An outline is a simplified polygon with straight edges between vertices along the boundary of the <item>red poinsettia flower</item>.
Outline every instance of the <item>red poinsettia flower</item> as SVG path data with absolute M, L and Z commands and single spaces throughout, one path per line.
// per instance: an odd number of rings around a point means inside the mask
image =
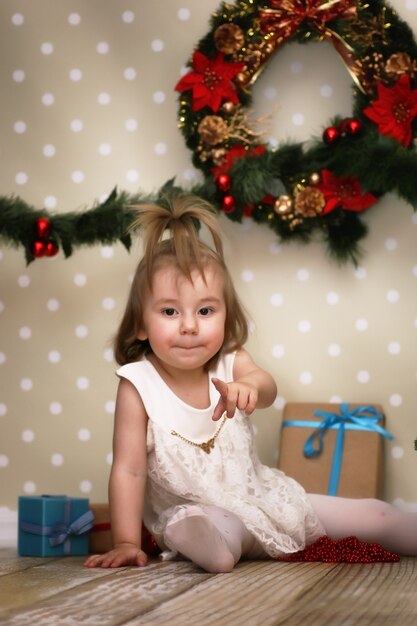
M 381 134 L 387 135 L 393 138 L 406 147 L 408 147 L 412 139 L 412 133 L 411 124 L 417 113 L 417 90 L 410 89 L 410 79 L 409 75 L 403 74 L 393 87 L 387 87 L 380 83 L 378 85 L 378 99 L 373 101 L 370 106 L 364 109 L 364 114 L 378 125 L 378 129 Z
M 321 215 L 328 214 L 339 206 L 346 210 L 360 212 L 368 208 L 372 205 L 377 202 L 377 198 L 371 193 L 362 193 L 359 182 L 356 178 L 349 176 L 335 176 L 330 170 L 324 169 L 321 172 L 322 182 L 315 187 L 323 193 L 326 203 Z
M 197 111 L 206 106 L 210 107 L 216 113 L 224 100 L 230 101 L 236 105 L 239 101 L 232 79 L 242 70 L 244 63 L 233 62 L 225 63 L 223 53 L 218 52 L 214 59 L 210 59 L 198 51 L 194 51 L 192 66 L 193 70 L 186 74 L 177 84 L 175 89 L 180 92 L 191 90 L 193 99 L 192 104 L 193 111 Z
M 249 150 L 245 148 L 243 144 L 234 144 L 225 156 L 224 162 L 220 166 L 210 169 L 214 177 L 217 177 L 219 174 L 228 172 L 232 167 L 235 162 L 239 159 L 246 157 L 250 157 L 259 156 L 264 153 L 266 148 L 265 145 L 259 145 L 254 147 Z

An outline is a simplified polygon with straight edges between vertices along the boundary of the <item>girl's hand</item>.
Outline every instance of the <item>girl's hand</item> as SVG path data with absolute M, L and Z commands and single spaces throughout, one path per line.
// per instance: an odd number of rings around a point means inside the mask
M 214 410 L 212 418 L 216 422 L 226 412 L 228 419 L 234 416 L 236 409 L 244 412 L 248 416 L 252 414 L 256 407 L 258 399 L 258 390 L 253 386 L 245 382 L 238 381 L 227 383 L 216 378 L 212 378 L 213 383 L 220 395 L 219 401 Z
M 132 544 L 121 544 L 110 551 L 106 553 L 98 555 L 90 555 L 84 563 L 84 567 L 93 568 L 97 567 L 106 568 L 115 568 L 125 566 L 135 566 L 142 567 L 147 564 L 147 555 L 138 547 Z

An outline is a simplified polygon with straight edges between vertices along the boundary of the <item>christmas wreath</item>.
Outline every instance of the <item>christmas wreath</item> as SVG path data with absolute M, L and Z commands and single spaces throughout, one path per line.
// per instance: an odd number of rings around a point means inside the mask
M 368 231 L 361 215 L 387 192 L 393 192 L 417 208 L 417 161 L 415 139 L 417 130 L 417 46 L 410 28 L 385 1 L 376 0 L 237 0 L 233 5 L 224 3 L 212 14 L 209 31 L 198 44 L 189 63 L 190 69 L 176 85 L 179 96 L 178 123 L 187 145 L 193 154 L 193 163 L 203 174 L 202 181 L 189 190 L 212 202 L 232 220 L 239 221 L 245 216 L 269 225 L 283 241 L 294 240 L 308 242 L 319 233 L 331 255 L 342 261 L 359 259 L 359 242 Z M 281 46 L 290 41 L 301 43 L 329 41 L 340 56 L 353 81 L 352 117 L 337 116 L 328 122 L 321 135 L 303 143 L 285 143 L 273 150 L 265 143 L 250 118 L 251 89 L 270 58 Z M 55 255 L 60 246 L 68 257 L 75 246 L 122 241 L 129 248 L 130 236 L 125 232 L 132 219 L 131 204 L 151 201 L 162 202 L 167 192 L 184 191 L 169 180 L 154 197 L 138 194 L 133 196 L 115 189 L 106 201 L 82 213 L 51 215 L 45 210 L 37 210 L 15 197 L 0 197 L 0 236 L 13 243 L 25 246 L 27 262 L 44 255 Z

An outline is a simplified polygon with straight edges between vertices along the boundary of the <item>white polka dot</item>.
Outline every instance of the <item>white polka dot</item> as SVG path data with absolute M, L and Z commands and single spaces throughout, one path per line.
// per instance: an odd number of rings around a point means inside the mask
M 135 69 L 130 67 L 124 70 L 123 75 L 125 79 L 126 80 L 131 81 L 136 79 L 137 73 Z
M 164 44 L 162 40 L 156 39 L 151 42 L 151 49 L 155 52 L 161 52 L 164 48 Z
M 158 91 L 153 94 L 153 101 L 158 104 L 165 102 L 166 98 L 166 96 L 164 92 L 162 91 Z
M 81 20 L 81 16 L 77 13 L 74 12 L 74 13 L 69 14 L 68 19 L 68 23 L 71 25 L 75 26 L 80 24 Z
M 11 21 L 14 26 L 22 26 L 25 20 L 24 15 L 23 15 L 19 13 L 12 14 Z
M 357 330 L 362 332 L 367 330 L 368 328 L 368 321 L 365 319 L 357 319 L 355 323 L 355 327 Z
M 15 180 L 16 184 L 21 185 L 26 185 L 29 179 L 27 173 L 23 172 L 18 172 L 15 177 Z
M 0 403 L 0 416 L 5 416 L 7 413 L 7 407 L 4 403 Z
M 268 137 L 267 140 L 267 142 L 269 146 L 272 150 L 276 150 L 278 148 L 279 142 L 275 137 Z
M 103 357 L 106 362 L 113 362 L 114 358 L 113 350 L 109 348 L 110 349 L 106 349 L 103 353 Z
M 5 307 L 3 302 L 0 301 L 0 313 L 2 313 L 3 312 Z
M 84 338 L 88 335 L 89 331 L 86 325 L 78 325 L 75 329 L 75 335 L 79 338 Z
M 54 103 L 55 102 L 55 98 L 53 94 L 49 93 L 46 93 L 42 95 L 41 101 L 44 106 L 52 106 Z
M 277 242 L 273 242 L 269 247 L 269 252 L 273 255 L 277 255 L 281 253 L 283 249 L 282 245 L 281 244 Z
M 19 337 L 24 340 L 27 340 L 31 338 L 32 336 L 32 330 L 28 327 L 21 327 L 19 330 Z
M 340 355 L 341 351 L 341 349 L 339 345 L 335 343 L 333 343 L 328 346 L 328 354 L 333 357 L 336 357 Z
M 135 119 L 127 119 L 125 123 L 125 129 L 129 132 L 134 132 L 137 130 L 138 126 L 138 121 Z
M 354 270 L 354 274 L 357 279 L 361 280 L 365 278 L 366 278 L 367 272 L 365 268 L 363 267 L 358 267 Z
M 254 273 L 252 270 L 246 269 L 248 270 L 244 270 L 241 274 L 241 280 L 247 283 L 252 282 L 254 279 Z
M 302 374 L 301 372 L 299 379 L 302 385 L 308 385 L 312 383 L 313 379 L 313 377 L 311 373 L 309 372 L 303 372 Z
M 4 468 L 8 466 L 9 464 L 9 458 L 6 456 L 8 455 L 0 454 L 0 468 Z
M 266 100 L 272 101 L 276 99 L 277 97 L 277 93 L 278 93 L 276 88 L 269 86 L 264 90 L 263 94 Z
M 87 279 L 86 275 L 81 273 L 77 273 L 74 277 L 74 281 L 75 285 L 80 286 L 85 286 L 86 282 L 87 284 Z
M 54 364 L 59 363 L 61 360 L 61 355 L 59 351 L 54 350 L 49 352 L 48 357 L 49 362 L 53 363 Z
M 159 155 L 163 155 L 166 154 L 167 150 L 167 146 L 164 142 L 160 142 L 156 144 L 155 143 L 154 152 Z
M 305 119 L 304 115 L 303 114 L 298 112 L 299 113 L 294 113 L 292 116 L 292 123 L 296 126 L 300 126 L 304 125 Z
M 88 378 L 86 377 L 78 377 L 76 381 L 76 385 L 78 389 L 83 390 L 85 390 L 89 388 L 90 384 L 90 382 Z
M 137 170 L 133 169 L 129 169 L 126 173 L 126 180 L 133 183 L 133 182 L 137 182 L 139 179 L 139 173 Z
M 54 466 L 58 466 L 56 467 L 63 465 L 64 461 L 64 458 L 62 454 L 58 453 L 54 453 L 51 457 L 51 464 Z
M 390 406 L 397 407 L 401 406 L 402 402 L 402 396 L 399 394 L 392 394 L 389 399 Z
M 82 493 L 90 493 L 92 490 L 92 485 L 91 481 L 87 480 L 84 480 L 80 482 L 79 488 Z
M 331 397 L 330 395 L 329 402 L 332 403 L 338 404 L 342 403 L 343 400 L 342 399 L 339 395 L 332 395 Z
M 109 156 L 112 152 L 112 148 L 110 144 L 106 143 L 103 143 L 99 145 L 98 149 L 98 153 L 102 156 Z
M 135 15 L 133 11 L 124 11 L 122 14 L 122 21 L 126 23 L 132 23 L 135 19 Z
M 402 447 L 398 446 L 394 446 L 391 450 L 391 454 L 394 459 L 401 459 L 404 455 L 404 451 Z
M 78 119 L 75 119 L 71 121 L 70 126 L 71 131 L 77 133 L 83 130 L 83 123 L 82 121 Z
M 29 276 L 25 275 L 21 275 L 18 279 L 18 286 L 24 288 L 28 287 L 30 284 L 30 280 Z
M 33 481 L 26 481 L 23 485 L 23 489 L 24 493 L 29 494 L 33 494 L 35 493 L 37 488 L 36 485 Z
M 399 343 L 395 341 L 388 343 L 388 353 L 392 355 L 396 355 L 400 353 L 401 351 L 401 347 Z
M 307 269 L 301 268 L 297 271 L 297 278 L 300 282 L 304 282 L 308 280 L 310 277 L 310 273 Z
M 339 296 L 337 292 L 329 292 L 326 297 L 326 300 L 329 305 L 333 305 L 338 304 L 339 300 Z
M 86 428 L 83 428 L 78 431 L 78 439 L 81 441 L 87 441 L 91 439 L 91 434 L 90 430 Z
M 183 171 L 183 177 L 185 181 L 191 182 L 195 179 L 196 175 L 196 170 L 192 168 L 188 168 Z
M 400 296 L 398 291 L 394 289 L 390 289 L 386 294 L 386 297 L 387 301 L 391 303 L 395 303 L 399 301 Z
M 406 2 L 405 4 L 407 9 L 411 11 L 417 11 L 417 0 L 406 0 Z
M 59 402 L 53 401 L 49 406 L 49 410 L 52 415 L 59 415 L 62 411 L 62 404 Z
M 307 333 L 311 331 L 311 322 L 307 320 L 301 320 L 298 324 L 298 331 L 301 333 Z
M 51 55 L 54 51 L 54 45 L 50 42 L 43 42 L 41 45 L 40 50 L 41 48 L 41 53 L 45 55 Z
M 389 251 L 394 251 L 396 250 L 398 246 L 398 242 L 396 239 L 392 238 L 388 238 L 385 242 L 385 248 Z
M 333 96 L 333 87 L 332 87 L 329 85 L 322 85 L 320 88 L 320 95 L 325 98 L 329 98 Z
M 53 209 L 57 207 L 57 199 L 55 196 L 49 195 L 44 198 L 44 204 L 45 208 L 49 209 Z
M 97 44 L 96 49 L 97 53 L 103 55 L 108 53 L 110 48 L 109 44 L 106 42 L 102 41 Z
M 21 134 L 25 133 L 27 129 L 27 125 L 24 121 L 20 120 L 14 123 L 14 130 L 17 134 Z
M 5 354 L 2 352 L 0 352 L 0 365 L 4 364 L 5 363 L 7 359 L 6 354 Z
M 272 354 L 274 358 L 281 358 L 284 356 L 285 352 L 285 348 L 281 345 L 280 346 L 279 344 L 272 347 Z
M 290 70 L 292 74 L 300 74 L 303 70 L 303 65 L 301 62 L 295 61 L 290 64 Z
M 366 370 L 362 370 L 357 373 L 357 381 L 360 383 L 364 384 L 369 382 L 370 378 L 369 372 L 365 371 Z
M 48 144 L 44 146 L 42 150 L 44 156 L 48 158 L 55 156 L 56 152 L 56 148 L 52 144 Z
M 278 410 L 282 410 L 285 407 L 286 401 L 284 397 L 278 395 L 274 401 L 273 404 L 274 408 Z
M 33 387 L 33 382 L 32 380 L 28 378 L 25 378 L 20 381 L 20 388 L 24 391 L 31 391 Z
M 275 293 L 271 296 L 270 301 L 272 306 L 277 307 L 282 306 L 282 305 L 284 301 L 283 295 L 279 293 Z
M 34 432 L 31 430 L 26 430 L 22 432 L 22 439 L 24 442 L 29 443 L 33 441 L 35 437 Z
M 53 298 L 52 298 L 47 301 L 47 309 L 52 312 L 56 312 L 60 308 L 60 304 L 58 300 Z
M 82 78 L 82 71 L 78 68 L 74 68 L 70 70 L 69 75 L 70 80 L 74 82 L 79 82 Z
M 113 415 L 113 414 L 115 410 L 115 402 L 114 400 L 110 400 L 105 403 L 105 412 L 109 414 Z
M 12 78 L 14 82 L 20 83 L 24 81 L 26 76 L 24 70 L 15 70 L 12 74 Z
M 113 455 L 111 452 L 106 455 L 106 463 L 110 466 L 112 465 L 113 459 Z
M 190 14 L 191 16 L 190 10 L 187 8 L 180 8 L 177 13 L 179 20 L 184 21 L 186 21 L 190 19 Z
M 97 100 L 98 104 L 104 106 L 108 105 L 111 101 L 111 98 L 109 94 L 105 92 L 103 92 L 98 95 Z
M 109 311 L 113 310 L 115 306 L 115 302 L 114 298 L 108 297 L 107 297 L 102 300 L 102 308 L 105 310 Z
M 100 248 L 100 253 L 103 258 L 108 259 L 113 258 L 114 254 L 114 248 L 111 246 L 104 246 Z
M 76 170 L 71 173 L 71 177 L 72 181 L 76 184 L 80 184 L 85 180 L 85 176 L 84 172 L 80 171 L 81 170 Z

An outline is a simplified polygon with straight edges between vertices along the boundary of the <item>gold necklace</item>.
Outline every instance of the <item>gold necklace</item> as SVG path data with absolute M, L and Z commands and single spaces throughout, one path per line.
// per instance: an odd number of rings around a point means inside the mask
M 205 442 L 199 443 L 193 441 L 186 438 L 174 430 L 170 431 L 172 435 L 177 437 L 188 444 L 198 448 L 202 449 L 205 453 L 210 454 L 211 450 L 214 448 L 215 442 L 220 432 L 228 418 L 224 413 L 223 420 L 215 433 L 212 438 Z

